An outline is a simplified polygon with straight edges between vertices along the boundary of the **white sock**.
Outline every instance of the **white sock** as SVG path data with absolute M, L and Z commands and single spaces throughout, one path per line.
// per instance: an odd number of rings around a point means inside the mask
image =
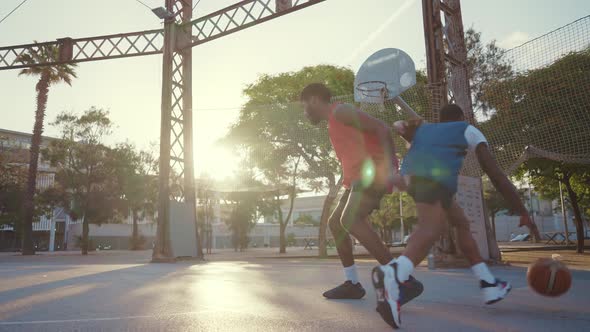
M 473 272 L 479 279 L 487 282 L 492 284 L 495 283 L 495 279 L 484 262 L 482 262 L 472 266 L 471 268 Z
M 357 284 L 359 282 L 358 280 L 358 276 L 356 266 L 354 263 L 353 265 L 352 265 L 348 267 L 344 267 L 344 271 L 346 279 L 347 280 L 351 281 L 353 284 Z
M 412 273 L 414 269 L 414 265 L 411 260 L 407 257 L 402 255 L 395 260 L 396 263 L 397 261 L 398 268 L 397 272 L 399 281 L 402 282 L 407 281 Z

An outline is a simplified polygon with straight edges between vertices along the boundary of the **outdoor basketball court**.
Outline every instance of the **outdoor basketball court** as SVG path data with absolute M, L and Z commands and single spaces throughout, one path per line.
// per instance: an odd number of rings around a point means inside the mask
M 87 257 L 76 255 L 23 257 L 6 254 L 0 255 L 0 331 L 297 331 L 385 331 L 390 330 L 374 310 L 375 300 L 370 284 L 369 273 L 373 265 L 371 259 L 358 262 L 362 281 L 368 292 L 363 300 L 326 301 L 320 294 L 327 288 L 342 280 L 341 269 L 336 259 L 319 260 L 314 258 L 248 258 L 248 253 L 243 254 L 244 259 L 231 261 L 221 260 L 204 263 L 149 264 L 150 251 L 138 252 L 105 252 Z M 469 269 L 457 269 L 429 271 L 423 266 L 415 274 L 427 287 L 423 295 L 403 308 L 404 331 L 581 331 L 587 329 L 590 322 L 587 296 L 590 292 L 590 271 L 575 271 L 572 289 L 566 295 L 556 299 L 543 298 L 532 293 L 525 284 L 525 269 L 515 267 L 496 267 L 492 270 L 500 277 L 513 283 L 515 289 L 506 300 L 493 306 L 484 306 L 479 299 L 479 291 Z

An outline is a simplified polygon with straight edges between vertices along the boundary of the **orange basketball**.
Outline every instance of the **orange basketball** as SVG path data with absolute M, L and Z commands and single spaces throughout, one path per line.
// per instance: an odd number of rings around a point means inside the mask
M 562 295 L 568 291 L 571 285 L 572 279 L 571 273 L 565 264 L 557 260 L 548 258 L 541 258 L 529 266 L 527 273 L 527 280 L 530 287 L 538 293 L 545 296 L 556 297 Z

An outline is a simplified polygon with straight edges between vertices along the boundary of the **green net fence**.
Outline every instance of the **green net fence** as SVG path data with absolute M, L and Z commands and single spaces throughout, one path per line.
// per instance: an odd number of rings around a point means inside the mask
M 479 126 L 488 138 L 503 169 L 509 173 L 528 158 L 540 157 L 568 163 L 590 163 L 590 15 L 508 51 L 502 56 L 511 69 L 511 73 L 508 78 L 487 84 L 481 99 L 489 108 L 485 111 L 481 108 L 475 110 Z

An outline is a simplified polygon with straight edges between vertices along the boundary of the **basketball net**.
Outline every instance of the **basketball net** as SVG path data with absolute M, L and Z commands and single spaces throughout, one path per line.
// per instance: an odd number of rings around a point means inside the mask
M 390 100 L 389 96 L 389 92 L 387 89 L 386 85 L 379 90 L 379 96 L 373 96 L 372 98 L 373 102 L 361 102 L 360 106 L 360 110 L 366 112 L 370 111 L 375 109 L 381 113 L 385 112 L 386 110 L 385 104 Z

